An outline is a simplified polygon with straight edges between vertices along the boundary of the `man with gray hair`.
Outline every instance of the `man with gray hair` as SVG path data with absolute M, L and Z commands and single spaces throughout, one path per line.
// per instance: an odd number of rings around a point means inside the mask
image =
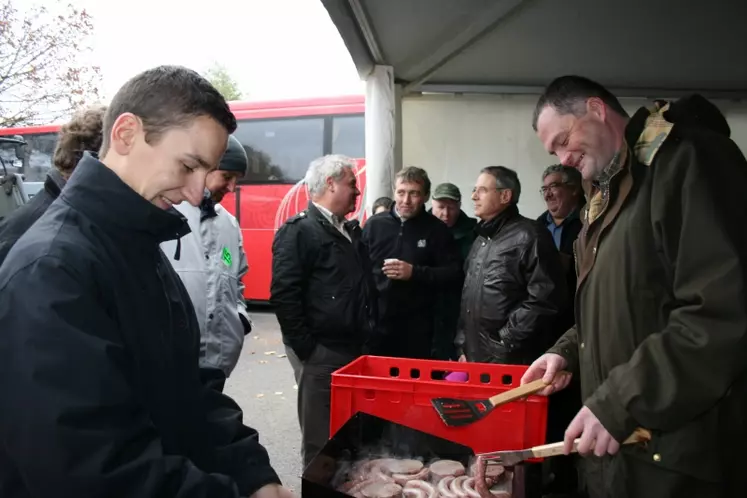
M 566 304 L 567 292 L 559 256 L 549 233 L 541 224 L 520 215 L 517 205 L 522 187 L 515 171 L 502 166 L 489 166 L 481 171 L 472 194 L 475 215 L 481 220 L 477 226 L 477 237 L 466 262 L 459 330 L 456 341 L 462 361 L 530 365 L 552 342 L 553 323 Z
M 460 361 L 524 365 L 530 365 L 554 341 L 556 328 L 555 322 L 567 304 L 567 291 L 560 259 L 549 232 L 540 224 L 519 214 L 518 203 L 521 191 L 521 185 L 516 171 L 502 166 L 491 166 L 482 169 L 472 193 L 475 215 L 481 220 L 476 227 L 477 236 L 466 262 L 460 318 L 456 341 Z M 528 476 L 523 496 L 534 498 L 541 495 L 541 466 L 532 465 L 527 468 Z
M 371 307 L 371 270 L 366 251 L 361 242 L 361 230 L 356 220 L 346 221 L 345 216 L 354 211 L 359 193 L 354 172 L 354 159 L 339 155 L 329 155 L 312 161 L 305 179 L 311 199 L 307 209 L 292 217 L 277 232 L 273 244 L 271 298 L 298 386 L 298 415 L 302 433 L 302 453 L 305 468 L 329 438 L 331 374 L 360 355 L 373 327 Z
M 538 217 L 538 221 L 548 229 L 559 252 L 565 275 L 569 299 L 556 320 L 552 336 L 553 342 L 575 324 L 574 309 L 574 301 L 576 282 L 575 260 L 573 245 L 582 227 L 579 212 L 586 202 L 582 188 L 582 176 L 576 169 L 558 164 L 547 166 L 542 175 L 542 185 L 540 191 L 548 209 Z M 574 378 L 568 388 L 554 394 L 549 398 L 547 440 L 556 441 L 563 439 L 565 430 L 582 405 L 579 378 Z M 552 476 L 545 491 L 557 494 L 574 492 L 578 487 L 578 478 L 575 466 L 576 456 L 560 456 L 546 461 Z

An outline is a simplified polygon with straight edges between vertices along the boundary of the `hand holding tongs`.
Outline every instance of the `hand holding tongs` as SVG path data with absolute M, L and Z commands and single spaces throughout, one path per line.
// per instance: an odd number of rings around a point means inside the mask
M 501 451 L 477 454 L 478 462 L 483 462 L 482 465 L 490 465 L 513 466 L 526 460 L 534 458 L 542 458 L 556 456 L 564 454 L 564 442 L 556 442 L 527 449 L 510 451 Z M 638 428 L 621 444 L 635 444 L 651 440 L 651 432 L 642 428 Z M 580 437 L 574 440 L 571 453 L 577 453 Z

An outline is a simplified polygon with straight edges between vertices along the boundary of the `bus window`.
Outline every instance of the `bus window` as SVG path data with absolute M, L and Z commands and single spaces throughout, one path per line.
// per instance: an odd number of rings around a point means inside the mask
M 35 134 L 26 134 L 22 135 L 22 139 L 27 143 L 25 157 L 23 161 L 23 168 L 24 180 L 28 182 L 41 182 L 45 181 L 46 176 L 52 165 L 53 156 L 57 140 L 57 133 L 37 133 Z
M 240 120 L 234 136 L 243 144 L 249 158 L 249 167 L 246 174 L 240 183 L 295 183 L 303 178 L 312 160 L 323 155 L 323 142 L 324 118 L 297 118 L 295 119 L 261 120 Z
M 332 144 L 331 152 L 335 154 L 341 154 L 358 159 L 365 157 L 365 144 L 364 135 L 365 123 L 363 115 L 354 115 L 352 116 L 334 116 L 333 121 Z

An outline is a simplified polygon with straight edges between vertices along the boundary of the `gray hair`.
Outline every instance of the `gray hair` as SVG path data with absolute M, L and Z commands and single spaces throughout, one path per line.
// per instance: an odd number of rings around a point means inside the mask
M 327 179 L 331 178 L 335 181 L 339 181 L 344 175 L 347 168 L 354 171 L 356 164 L 355 160 L 347 156 L 336 154 L 322 156 L 312 161 L 305 176 L 305 182 L 309 191 L 312 196 L 318 196 L 323 194 L 327 188 Z
M 559 164 L 547 166 L 542 175 L 542 180 L 544 181 L 546 177 L 552 174 L 559 173 L 561 174 L 561 180 L 563 184 L 565 184 L 580 187 L 582 183 L 582 174 L 575 168 Z
M 494 177 L 498 188 L 502 188 L 510 190 L 512 193 L 512 197 L 511 201 L 512 205 L 518 204 L 521 191 L 521 185 L 516 171 L 503 166 L 489 166 L 482 169 L 480 173 L 484 173 L 489 174 Z
M 424 190 L 423 194 L 427 197 L 430 195 L 431 185 L 431 181 L 426 171 L 421 168 L 413 166 L 409 166 L 397 172 L 396 180 L 408 183 L 417 183 L 422 185 Z

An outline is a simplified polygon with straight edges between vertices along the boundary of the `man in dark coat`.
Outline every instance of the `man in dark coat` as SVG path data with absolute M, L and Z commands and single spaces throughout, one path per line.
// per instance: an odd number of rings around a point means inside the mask
M 43 188 L 28 202 L 14 211 L 0 222 L 0 266 L 14 244 L 33 224 L 46 210 L 59 195 L 61 190 L 85 151 L 97 153 L 102 143 L 102 126 L 103 116 L 106 108 L 102 106 L 93 106 L 77 112 L 68 123 L 64 124 L 61 128 L 53 157 L 53 164 L 45 180 Z
M 566 450 L 580 436 L 579 451 L 585 455 L 583 477 L 590 497 L 666 498 L 684 496 L 747 497 L 747 480 L 743 452 L 747 436 L 747 243 L 742 225 L 747 213 L 747 199 L 742 192 L 747 178 L 747 160 L 728 135 L 728 125 L 713 104 L 697 96 L 639 111 L 630 119 L 618 100 L 602 86 L 583 77 L 566 76 L 551 82 L 538 102 L 533 124 L 547 152 L 557 155 L 563 164 L 576 167 L 591 185 L 582 217 L 584 225 L 576 245 L 578 280 L 576 299 L 576 325 L 526 371 L 524 383 L 544 376 L 548 381 L 562 368 L 580 376 L 584 405 L 566 431 Z M 637 426 L 651 430 L 652 439 L 647 445 L 620 446 Z M 569 380 L 561 376 L 545 392 L 562 389 Z
M 356 220 L 346 221 L 345 216 L 354 211 L 358 194 L 354 159 L 339 155 L 328 155 L 313 161 L 308 169 L 305 180 L 311 196 L 308 208 L 287 221 L 276 234 L 273 244 L 271 295 L 270 301 L 275 308 L 283 339 L 298 387 L 298 414 L 302 435 L 302 456 L 305 469 L 329 438 L 332 373 L 358 357 L 370 338 L 373 322 L 371 266 L 361 240 L 361 230 Z
M 0 496 L 7 498 L 47 497 L 232 497 L 276 498 L 292 496 L 281 484 L 255 431 L 241 423 L 242 412 L 230 398 L 203 385 L 198 364 L 200 331 L 189 296 L 158 244 L 184 236 L 189 230 L 186 221 L 170 207 L 184 200 L 198 206 L 203 196 L 206 174 L 216 167 L 237 124 L 224 99 L 209 82 L 190 69 L 163 65 L 135 76 L 117 92 L 105 114 L 101 161 L 85 154 L 57 199 L 12 248 L 0 271 L 0 486 Z
M 516 172 L 503 166 L 491 166 L 480 171 L 472 196 L 476 214 L 481 220 L 477 227 L 477 236 L 466 264 L 458 333 L 456 341 L 459 351 L 470 362 L 477 362 L 530 365 L 552 343 L 551 336 L 557 319 L 566 302 L 567 294 L 560 258 L 546 229 L 539 223 L 520 214 L 518 208 L 521 186 Z
M 378 323 L 377 346 L 373 352 L 378 355 L 411 358 L 431 358 L 433 338 L 436 323 L 435 317 L 440 292 L 460 283 L 462 276 L 458 248 L 447 226 L 424 208 L 431 192 L 431 183 L 425 170 L 415 167 L 406 167 L 397 174 L 395 186 L 395 204 L 389 212 L 381 213 L 370 218 L 363 229 L 363 239 L 370 255 L 378 294 Z
M 557 164 L 546 168 L 542 175 L 542 186 L 540 190 L 547 207 L 546 211 L 539 216 L 537 220 L 548 229 L 559 252 L 566 278 L 568 294 L 569 298 L 554 324 L 552 338 L 553 342 L 575 324 L 574 309 L 574 301 L 576 284 L 575 257 L 573 251 L 573 245 L 581 229 L 580 210 L 585 203 L 581 174 L 574 168 Z M 549 398 L 547 441 L 552 442 L 563 439 L 565 430 L 582 405 L 580 383 L 576 376 L 568 387 L 553 395 Z M 546 460 L 545 464 L 551 475 L 549 481 L 547 491 L 553 492 L 555 496 L 567 496 L 577 490 L 578 486 L 577 472 L 575 466 L 577 455 L 571 455 L 566 457 L 561 456 Z
M 452 235 L 459 249 L 460 255 L 460 264 L 463 268 L 475 237 L 475 228 L 477 220 L 468 216 L 461 208 L 462 197 L 459 188 L 451 183 L 443 183 L 436 186 L 433 193 L 431 213 L 445 223 Z M 458 359 L 454 342 L 458 323 L 462 291 L 463 279 L 443 289 L 438 298 L 439 303 L 436 307 L 436 313 L 434 317 L 436 321 L 433 344 L 433 358 L 441 360 L 454 360 Z

